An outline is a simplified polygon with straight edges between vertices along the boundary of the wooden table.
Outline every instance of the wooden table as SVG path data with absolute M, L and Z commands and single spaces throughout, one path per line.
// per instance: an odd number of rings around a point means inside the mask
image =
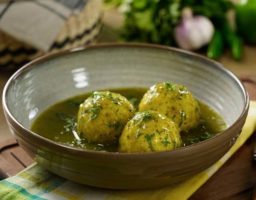
M 191 197 L 191 199 L 196 200 L 207 199 L 211 200 L 229 199 L 233 200 L 244 199 L 253 199 L 253 190 L 256 184 L 256 164 L 252 159 L 253 148 L 256 144 L 256 132 L 246 143 L 214 176 Z M 0 179 L 9 176 L 13 175 L 30 164 L 32 160 L 17 144 L 10 133 L 4 118 L 2 107 L 0 107 Z M 244 59 L 240 62 L 233 61 L 227 53 L 222 57 L 220 61 L 227 68 L 243 79 L 246 86 L 251 95 L 251 98 L 256 99 L 256 47 L 246 46 L 244 50 Z M 113 30 L 113 28 L 120 26 L 120 20 L 114 11 L 106 13 L 104 17 L 104 24 L 103 31 L 99 38 L 99 42 L 116 41 L 116 34 Z M 12 72 L 0 72 L 0 87 L 1 93 L 5 84 Z M 256 199 L 256 194 L 254 198 Z

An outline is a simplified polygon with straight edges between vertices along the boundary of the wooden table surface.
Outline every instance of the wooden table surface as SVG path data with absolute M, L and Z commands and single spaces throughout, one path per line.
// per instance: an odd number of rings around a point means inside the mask
M 232 200 L 241 199 L 253 199 L 253 186 L 256 186 L 256 163 L 252 159 L 253 148 L 256 144 L 256 134 L 254 134 L 247 142 L 217 173 L 201 188 L 190 198 L 197 200 L 206 199 L 234 199 Z M 224 66 L 235 74 L 240 77 L 248 79 L 256 83 L 256 47 L 249 46 L 245 46 L 243 61 L 237 62 L 231 59 L 228 53 L 227 53 L 219 60 Z M 104 24 L 103 30 L 99 38 L 100 42 L 116 41 L 116 34 L 114 31 L 115 28 L 120 26 L 120 20 L 114 11 L 105 13 L 103 22 Z M 11 134 L 10 133 L 3 114 L 2 106 L 0 106 L 0 155 L 2 150 L 1 146 L 2 142 L 8 140 L 13 142 Z M 0 72 L 0 87 L 1 93 L 6 82 L 12 73 L 13 72 Z M 246 80 L 246 85 L 250 93 L 256 93 L 256 85 L 247 81 Z M 32 161 L 26 156 L 22 165 L 24 166 Z M 19 156 L 21 150 L 12 150 L 12 155 Z M 15 144 L 11 147 L 19 148 Z M 253 98 L 256 99 L 256 94 Z

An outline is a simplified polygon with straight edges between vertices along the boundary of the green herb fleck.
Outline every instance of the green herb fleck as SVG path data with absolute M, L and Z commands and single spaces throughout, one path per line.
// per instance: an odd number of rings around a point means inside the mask
M 173 91 L 175 90 L 175 84 L 172 84 L 168 82 L 167 83 L 166 81 L 165 86 L 168 90 Z
M 75 129 L 76 125 L 76 121 L 74 117 L 71 117 L 67 115 L 64 113 L 59 112 L 61 113 L 56 113 L 56 117 L 65 123 L 65 125 L 63 127 L 65 131 L 65 132 L 69 132 Z
M 152 114 L 148 112 L 144 112 L 142 118 L 143 123 L 144 122 L 149 121 L 153 119 L 154 119 L 154 118 Z
M 113 94 L 111 92 L 107 92 L 107 96 L 106 97 L 114 103 L 114 104 L 119 105 L 121 101 L 118 97 L 113 97 Z
M 181 86 L 180 88 L 179 86 L 179 92 L 181 95 L 188 94 L 188 91 L 186 87 L 185 86 Z
M 143 137 L 146 139 L 146 140 L 151 150 L 153 150 L 152 139 L 154 135 L 154 132 L 153 134 L 149 134 L 151 135 L 147 134 Z
M 93 107 L 89 108 L 89 109 L 84 111 L 84 113 L 89 113 L 90 115 L 90 120 L 93 120 L 97 118 L 102 108 L 100 105 L 94 105 Z
M 101 93 L 97 91 L 96 91 L 92 93 L 91 93 L 89 97 L 94 98 L 92 99 L 97 99 L 101 97 L 102 97 L 102 93 Z
M 90 117 L 91 120 L 93 120 L 97 118 L 102 108 L 101 106 L 96 105 L 94 106 L 93 107 L 89 109 L 89 112 L 91 116 Z
M 108 124 L 108 127 L 113 128 L 117 131 L 123 128 L 123 124 L 119 121 L 116 122 Z
M 200 124 L 199 124 L 197 128 L 191 130 L 192 132 L 193 133 L 184 132 L 183 134 L 184 140 L 186 145 L 188 145 L 200 142 L 201 141 L 203 141 L 212 137 L 213 137 L 214 134 L 207 131 L 207 129 L 204 125 Z
M 200 135 L 200 141 L 202 141 L 208 139 L 212 137 L 212 136 L 213 135 L 208 132 L 204 132 L 204 133 Z
M 165 147 L 169 145 L 170 144 L 171 144 L 168 140 L 168 136 L 165 136 L 163 140 L 161 142 Z

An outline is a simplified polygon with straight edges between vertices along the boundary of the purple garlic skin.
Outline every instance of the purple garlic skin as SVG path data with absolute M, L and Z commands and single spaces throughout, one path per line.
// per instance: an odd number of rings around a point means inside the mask
M 214 32 L 214 27 L 211 21 L 206 17 L 198 15 L 199 16 L 192 16 L 192 13 L 188 13 L 186 10 L 183 15 L 181 23 L 175 27 L 174 34 L 175 40 L 180 48 L 188 50 L 195 50 L 199 49 L 210 42 L 213 36 Z

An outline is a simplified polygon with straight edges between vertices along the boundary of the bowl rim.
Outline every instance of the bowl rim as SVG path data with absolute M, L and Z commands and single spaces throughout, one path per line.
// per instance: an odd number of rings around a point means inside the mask
M 3 90 L 2 97 L 2 104 L 5 115 L 6 120 L 12 125 L 20 131 L 30 137 L 36 140 L 41 144 L 49 147 L 49 149 L 55 149 L 61 152 L 66 152 L 70 154 L 80 155 L 87 155 L 108 156 L 106 155 L 113 156 L 111 155 L 117 156 L 121 158 L 138 156 L 141 157 L 146 155 L 149 156 L 161 155 L 163 156 L 171 154 L 175 154 L 179 152 L 186 151 L 191 151 L 191 149 L 196 148 L 203 144 L 206 144 L 211 141 L 226 135 L 222 133 L 228 132 L 234 128 L 237 124 L 245 118 L 248 112 L 249 108 L 249 96 L 243 84 L 236 75 L 227 69 L 220 63 L 214 60 L 208 58 L 202 55 L 189 51 L 173 47 L 155 44 L 139 43 L 100 43 L 102 44 L 97 44 L 79 47 L 46 54 L 35 59 L 29 62 L 16 71 L 8 80 L 5 85 Z M 209 63 L 208 67 L 214 67 L 221 71 L 227 75 L 236 82 L 242 91 L 245 102 L 243 110 L 237 119 L 229 127 L 212 137 L 203 141 L 193 144 L 186 146 L 180 147 L 171 151 L 151 152 L 143 152 L 129 153 L 113 152 L 101 151 L 87 150 L 69 146 L 62 144 L 56 142 L 42 136 L 26 128 L 19 122 L 15 118 L 11 113 L 7 105 L 7 92 L 9 88 L 15 80 L 17 78 L 24 73 L 32 68 L 37 64 L 43 63 L 49 59 L 56 58 L 74 53 L 81 52 L 85 52 L 89 50 L 96 49 L 103 49 L 106 48 L 145 48 L 161 50 L 165 51 L 174 52 L 196 58 L 206 63 Z

